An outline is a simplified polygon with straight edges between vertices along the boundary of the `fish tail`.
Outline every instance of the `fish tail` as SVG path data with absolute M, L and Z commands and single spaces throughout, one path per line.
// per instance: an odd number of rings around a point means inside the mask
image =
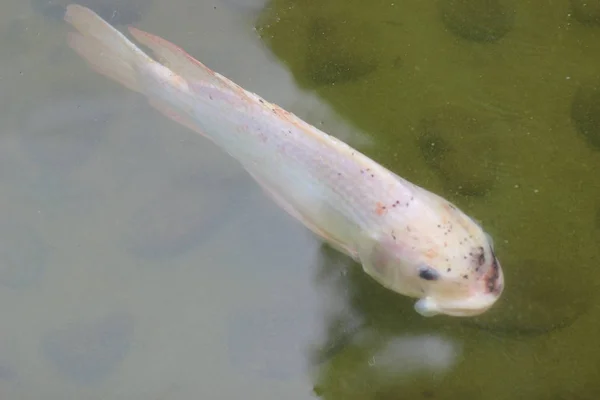
M 154 57 L 162 64 L 191 83 L 199 82 L 203 85 L 208 84 L 225 91 L 235 93 L 244 97 L 247 95 L 245 90 L 227 78 L 212 70 L 178 46 L 156 35 L 141 30 L 134 27 L 129 27 L 129 31 L 135 40 L 151 50 Z
M 91 10 L 85 7 L 76 4 L 72 4 L 67 7 L 64 20 L 75 28 L 77 32 L 70 32 L 68 38 L 69 46 L 85 59 L 92 68 L 98 72 L 136 92 L 142 92 L 138 71 L 141 66 L 154 61 L 125 36 Z

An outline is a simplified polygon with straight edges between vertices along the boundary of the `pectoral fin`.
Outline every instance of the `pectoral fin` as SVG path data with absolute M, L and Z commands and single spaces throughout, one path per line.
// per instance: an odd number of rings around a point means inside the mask
M 369 238 L 363 242 L 363 246 L 361 248 L 359 257 L 364 270 L 364 271 L 379 283 L 388 289 L 392 289 L 393 283 L 395 280 L 394 271 L 390 268 L 389 255 L 378 239 L 372 238 L 374 239 Z
M 326 220 L 328 218 L 322 212 L 323 218 L 318 224 L 305 213 L 304 213 L 290 201 L 287 197 L 283 195 L 265 180 L 249 170 L 249 173 L 261 187 L 266 194 L 280 207 L 293 217 L 299 221 L 315 234 L 325 241 L 337 250 L 348 255 L 354 259 L 358 258 L 357 252 L 353 249 L 351 245 L 338 237 L 325 227 L 329 225 Z M 305 202 L 310 200 L 305 199 Z

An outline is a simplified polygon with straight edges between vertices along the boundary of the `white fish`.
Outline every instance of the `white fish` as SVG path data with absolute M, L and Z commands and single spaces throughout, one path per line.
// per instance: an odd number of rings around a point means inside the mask
M 404 295 L 419 299 L 415 304 L 416 311 L 425 316 L 437 315 L 470 316 L 481 314 L 492 306 L 501 295 L 504 285 L 502 269 L 495 256 L 492 241 L 479 225 L 448 201 L 400 177 L 336 138 L 321 131 L 288 112 L 245 90 L 221 75 L 211 70 L 170 42 L 132 27 L 128 30 L 136 40 L 150 49 L 159 62 L 151 58 L 121 33 L 90 10 L 75 4 L 67 8 L 65 20 L 78 31 L 69 33 L 69 45 L 98 72 L 147 97 L 150 104 L 167 116 L 210 139 L 239 162 L 273 199 L 280 206 L 320 237 L 361 264 L 365 272 L 385 287 Z

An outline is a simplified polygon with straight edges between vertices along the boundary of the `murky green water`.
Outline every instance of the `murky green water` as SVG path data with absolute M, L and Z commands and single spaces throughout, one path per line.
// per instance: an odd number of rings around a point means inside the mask
M 542 6 L 534 2 L 443 0 L 436 2 L 408 1 L 328 1 L 324 2 L 273 0 L 258 25 L 263 40 L 289 66 L 300 85 L 315 91 L 348 119 L 377 139 L 375 146 L 363 150 L 409 179 L 452 199 L 477 218 L 492 233 L 507 277 L 507 289 L 500 304 L 488 314 L 472 321 L 410 319 L 398 313 L 377 289 L 357 289 L 355 306 L 378 330 L 389 332 L 391 336 L 427 330 L 446 333 L 462 344 L 462 357 L 443 380 L 435 383 L 429 379 L 401 381 L 393 374 L 381 383 L 381 371 L 366 364 L 374 348 L 350 347 L 319 375 L 320 392 L 324 398 L 399 398 L 488 399 L 597 398 L 600 389 L 598 385 L 600 353 L 590 346 L 598 326 L 597 290 L 600 234 L 595 216 L 600 205 L 600 144 L 600 91 L 600 2 L 562 1 Z
M 272 0 L 263 10 L 263 1 L 238 0 L 192 1 L 87 0 L 83 1 L 117 26 L 130 23 L 178 44 L 212 68 L 344 140 L 414 182 L 449 198 L 482 222 L 494 238 L 508 285 L 500 302 L 487 314 L 476 319 L 422 318 L 412 310 L 413 301 L 384 290 L 346 258 L 324 246 L 265 197 L 234 161 L 199 136 L 161 117 L 136 96 L 92 72 L 65 44 L 66 28 L 60 21 L 65 0 L 8 1 L 0 6 L 1 79 L 0 196 L 0 396 L 9 399 L 255 399 L 595 399 L 600 397 L 598 291 L 600 252 L 600 93 L 600 4 L 575 0 L 547 3 L 496 1 L 346 1 Z

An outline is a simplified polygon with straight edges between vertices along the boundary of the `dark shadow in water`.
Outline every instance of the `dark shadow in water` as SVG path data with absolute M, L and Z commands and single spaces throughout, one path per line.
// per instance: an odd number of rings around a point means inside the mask
M 571 105 L 571 120 L 576 129 L 591 147 L 600 151 L 600 79 L 596 78 L 590 79 L 581 83 L 574 94 Z
M 514 25 L 516 12 L 514 4 L 511 0 L 438 0 L 438 5 L 442 20 L 446 28 L 460 38 L 476 42 L 487 43 L 492 43 L 498 41 L 511 31 Z
M 448 190 L 454 189 L 463 196 L 482 196 L 488 194 L 498 180 L 498 172 L 495 168 L 499 163 L 496 138 L 505 132 L 497 127 L 493 120 L 465 108 L 452 105 L 447 105 L 426 110 L 424 117 L 420 120 L 417 136 L 418 145 L 428 165 L 437 173 Z
M 101 382 L 114 372 L 129 351 L 133 337 L 134 325 L 134 320 L 131 315 L 122 313 L 114 313 L 93 321 L 75 321 L 60 329 L 48 333 L 41 339 L 41 352 L 45 359 L 62 374 L 77 383 L 87 385 Z
M 62 94 L 57 96 L 48 96 L 42 104 L 34 104 L 29 107 L 26 112 L 21 112 L 17 128 L 20 147 L 41 170 L 48 174 L 65 175 L 79 168 L 91 158 L 98 146 L 106 137 L 106 133 L 111 120 L 121 112 L 123 104 L 112 97 L 84 96 L 76 97 Z
M 244 205 L 247 199 L 248 189 L 254 183 L 244 174 L 223 177 L 204 170 L 202 176 L 192 177 L 192 181 L 184 179 L 169 186 L 155 197 L 144 203 L 134 212 L 128 224 L 129 227 L 122 241 L 129 251 L 135 256 L 143 259 L 162 260 L 179 256 L 201 245 L 215 235 L 216 231 L 234 218 L 240 212 L 244 211 Z M 193 180 L 199 180 L 194 184 Z
M 570 0 L 571 6 L 571 11 L 575 19 L 579 22 L 583 24 L 594 26 L 600 25 L 600 4 L 598 1 L 582 0 Z

